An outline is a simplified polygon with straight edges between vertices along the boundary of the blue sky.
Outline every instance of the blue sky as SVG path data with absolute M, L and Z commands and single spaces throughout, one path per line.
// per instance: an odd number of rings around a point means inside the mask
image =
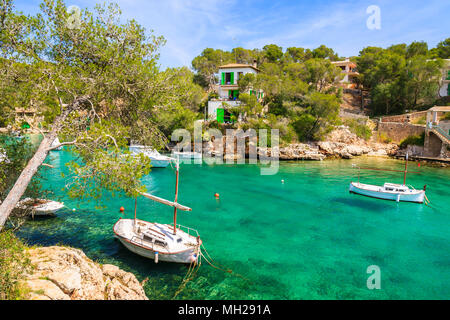
M 446 0 L 400 0 L 384 1 L 368 0 L 339 1 L 321 0 L 316 1 L 236 0 L 116 0 L 122 10 L 125 19 L 135 19 L 148 30 L 154 30 L 154 35 L 163 35 L 168 42 L 161 50 L 160 65 L 164 67 L 191 66 L 191 60 L 207 47 L 218 48 L 226 50 L 239 46 L 252 49 L 273 43 L 286 48 L 292 46 L 308 48 L 315 48 L 322 44 L 332 48 L 341 56 L 357 55 L 360 50 L 367 46 L 377 46 L 386 47 L 392 44 L 425 41 L 432 47 L 444 39 L 450 37 L 450 1 Z M 371 30 L 367 28 L 366 22 L 370 15 L 365 12 L 370 5 L 377 5 L 381 11 L 381 30 Z M 26 13 L 33 13 L 38 10 L 40 1 L 34 0 L 15 0 L 15 8 Z M 67 6 L 76 5 L 82 8 L 92 8 L 96 2 L 111 2 L 100 0 L 65 0 Z

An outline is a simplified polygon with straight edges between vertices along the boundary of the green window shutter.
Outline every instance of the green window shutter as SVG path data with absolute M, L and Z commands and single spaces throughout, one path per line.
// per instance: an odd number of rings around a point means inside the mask
M 231 72 L 230 75 L 230 84 L 234 84 L 234 72 Z
M 223 108 L 219 108 L 216 110 L 217 116 L 216 118 L 219 123 L 224 123 L 224 110 Z
M 449 82 L 447 90 L 447 93 L 450 97 L 450 84 Z
M 225 74 L 226 73 L 222 72 L 222 77 L 221 84 L 224 85 L 225 83 Z
M 448 70 L 447 75 L 447 76 L 446 80 L 450 80 L 450 70 Z

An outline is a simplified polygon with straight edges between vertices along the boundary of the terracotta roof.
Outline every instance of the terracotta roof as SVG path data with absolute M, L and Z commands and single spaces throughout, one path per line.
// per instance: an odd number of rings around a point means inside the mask
M 259 69 L 251 65 L 244 64 L 230 63 L 232 64 L 228 64 L 220 66 L 219 65 L 219 69 L 232 68 L 251 68 L 257 71 L 261 71 Z

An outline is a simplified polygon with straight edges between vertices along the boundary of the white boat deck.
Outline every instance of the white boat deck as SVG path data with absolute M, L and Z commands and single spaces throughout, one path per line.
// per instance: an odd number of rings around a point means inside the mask
M 177 228 L 176 235 L 173 234 L 173 226 L 165 224 L 153 223 L 137 219 L 136 222 L 136 226 L 134 226 L 134 219 L 120 219 L 113 228 L 116 234 L 126 239 L 132 243 L 161 253 L 162 254 L 171 254 L 188 250 L 197 247 L 197 232 L 191 229 L 193 234 L 190 234 Z

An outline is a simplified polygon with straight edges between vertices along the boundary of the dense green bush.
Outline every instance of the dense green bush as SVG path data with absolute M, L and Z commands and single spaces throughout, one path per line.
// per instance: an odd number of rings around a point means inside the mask
M 406 138 L 402 141 L 401 141 L 400 145 L 399 145 L 402 149 L 407 147 L 409 145 L 413 145 L 422 146 L 424 145 L 425 133 L 420 134 L 422 135 L 413 135 Z
M 346 119 L 342 122 L 347 126 L 348 126 L 350 131 L 354 133 L 359 137 L 366 140 L 369 140 L 372 135 L 372 130 L 364 123 L 362 123 L 355 119 Z
M 27 247 L 10 231 L 0 232 L 0 300 L 14 300 L 26 298 L 27 292 L 26 288 L 20 285 L 20 280 L 24 279 L 24 274 L 31 269 L 31 263 L 26 252 Z

